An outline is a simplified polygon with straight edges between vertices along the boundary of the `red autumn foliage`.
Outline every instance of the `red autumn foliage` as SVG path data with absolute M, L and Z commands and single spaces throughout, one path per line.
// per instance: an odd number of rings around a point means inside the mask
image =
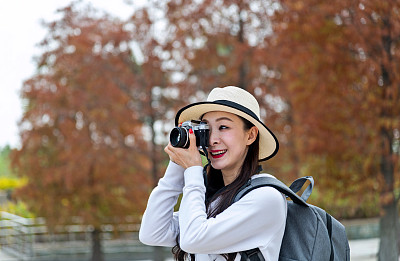
M 135 110 L 133 105 L 135 93 L 141 91 L 141 86 L 131 70 L 134 62 L 129 46 L 130 34 L 123 29 L 123 23 L 108 17 L 94 18 L 90 16 L 91 9 L 80 13 L 72 5 L 62 10 L 63 18 L 47 25 L 49 33 L 40 46 L 46 51 L 37 59 L 38 73 L 23 84 L 22 96 L 26 104 L 25 112 L 20 123 L 22 146 L 13 156 L 13 166 L 29 180 L 27 186 L 18 191 L 17 195 L 27 203 L 37 215 L 44 216 L 50 225 L 68 223 L 73 215 L 82 218 L 84 223 L 97 227 L 115 217 L 142 214 L 150 184 L 149 174 L 150 160 L 143 150 L 147 146 L 141 135 L 143 124 L 140 120 L 140 112 Z

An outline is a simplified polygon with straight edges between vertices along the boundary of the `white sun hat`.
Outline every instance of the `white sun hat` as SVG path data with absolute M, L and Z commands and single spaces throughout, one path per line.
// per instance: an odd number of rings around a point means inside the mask
M 177 113 L 175 119 L 175 124 L 177 127 L 179 123 L 192 120 L 200 120 L 205 113 L 213 111 L 220 111 L 232 113 L 246 119 L 257 127 L 259 131 L 259 161 L 264 161 L 274 157 L 280 147 L 277 139 L 273 133 L 260 121 L 260 110 L 258 102 L 252 94 L 241 88 L 233 86 L 221 87 L 214 88 L 208 95 L 207 101 L 190 104 L 180 109 Z

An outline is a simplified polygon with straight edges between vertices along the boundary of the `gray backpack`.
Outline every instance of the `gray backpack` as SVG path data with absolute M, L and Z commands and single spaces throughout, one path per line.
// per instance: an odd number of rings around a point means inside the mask
M 315 206 L 305 203 L 311 194 L 314 185 L 314 181 L 312 177 L 308 176 L 296 180 L 288 187 L 280 181 L 272 177 L 262 177 L 251 179 L 240 189 L 234 198 L 233 202 L 237 201 L 252 190 L 264 186 L 271 186 L 292 199 L 292 201 L 288 201 L 288 210 L 285 230 L 279 256 L 279 261 L 350 261 L 350 250 L 344 226 L 334 218 L 323 210 Z M 241 252 L 241 260 L 249 260 L 253 261 L 264 260 L 262 255 L 258 248 Z M 311 182 L 300 197 L 296 194 L 303 186 L 308 179 Z

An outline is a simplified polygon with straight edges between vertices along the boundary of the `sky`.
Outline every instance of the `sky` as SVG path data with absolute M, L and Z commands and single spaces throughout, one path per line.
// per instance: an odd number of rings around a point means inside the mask
M 22 118 L 22 106 L 19 94 L 22 86 L 23 81 L 33 76 L 35 69 L 35 65 L 33 61 L 33 57 L 40 54 L 40 49 L 36 46 L 45 36 L 47 32 L 42 26 L 40 22 L 42 20 L 49 22 L 60 17 L 56 13 L 57 9 L 67 6 L 72 0 L 15 0 L 7 1 L 0 9 L 0 117 L 0 148 L 9 145 L 14 148 L 20 146 L 17 123 Z M 83 3 L 89 3 L 95 8 L 106 12 L 123 20 L 128 18 L 133 12 L 133 7 L 127 4 L 127 0 L 84 0 Z M 146 0 L 130 0 L 133 4 L 138 5 Z

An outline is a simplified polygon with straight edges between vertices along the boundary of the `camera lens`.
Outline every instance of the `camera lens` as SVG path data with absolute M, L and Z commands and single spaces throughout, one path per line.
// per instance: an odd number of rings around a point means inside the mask
M 173 128 L 170 134 L 170 142 L 173 147 L 178 147 L 183 148 L 187 145 L 188 141 L 187 129 L 179 127 L 174 127 L 176 128 Z

